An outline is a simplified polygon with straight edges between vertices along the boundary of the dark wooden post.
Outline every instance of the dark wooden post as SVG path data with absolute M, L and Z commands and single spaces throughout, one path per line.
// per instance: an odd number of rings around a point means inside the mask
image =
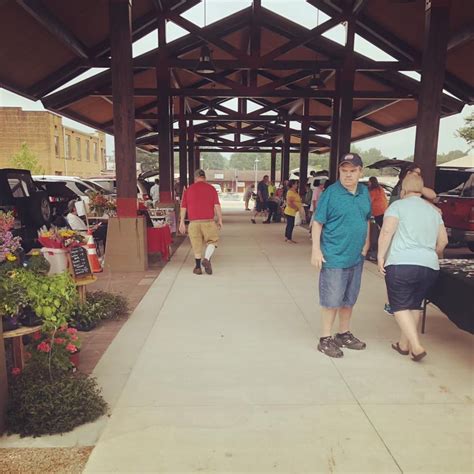
M 284 138 L 283 149 L 283 157 L 282 180 L 289 180 L 290 160 L 290 142 L 291 138 L 290 131 L 290 122 L 287 118 L 285 126 Z
M 309 140 L 309 131 L 310 121 L 308 117 L 309 113 L 309 98 L 304 99 L 303 114 L 302 126 L 301 133 L 300 156 L 300 164 L 299 168 L 300 178 L 300 183 L 299 190 L 300 196 L 304 198 L 306 191 L 306 187 L 308 171 Z
M 271 168 L 270 173 L 271 177 L 270 178 L 273 184 L 276 180 L 276 149 L 274 146 L 271 151 Z
M 430 187 L 434 187 L 435 175 L 442 94 L 444 80 L 446 55 L 449 33 L 449 23 L 451 0 L 432 0 L 426 2 L 425 19 L 425 34 L 422 63 L 421 84 L 418 107 L 414 160 L 423 170 L 423 176 L 425 184 Z
M 171 198 L 173 202 L 175 199 L 175 171 L 174 148 L 174 128 L 173 130 L 174 122 L 174 114 L 175 116 L 173 96 L 169 97 L 170 111 L 170 151 L 169 149 L 170 157 L 170 168 Z
M 331 134 L 330 164 L 329 175 L 331 179 L 336 180 L 338 177 L 339 149 L 339 123 L 340 101 L 340 71 L 336 71 L 336 96 L 332 102 L 332 111 Z
M 136 160 L 135 135 L 133 84 L 131 23 L 131 0 L 109 0 L 111 57 L 114 129 L 114 135 L 117 185 L 117 213 L 119 217 L 137 217 Z
M 189 178 L 188 181 L 190 185 L 194 183 L 195 162 L 194 155 L 194 133 L 193 122 L 191 119 L 189 123 L 188 136 L 188 173 Z
M 182 193 L 188 182 L 187 177 L 187 158 L 186 141 L 187 133 L 186 129 L 185 108 L 185 98 L 180 96 L 179 101 L 179 171 L 180 189 Z
M 166 19 L 161 15 L 158 20 L 158 49 L 156 71 L 158 94 L 158 130 L 159 134 L 158 138 L 160 191 L 160 202 L 168 203 L 172 202 L 172 196 L 171 163 L 172 159 L 171 152 L 170 102 L 170 79 L 166 41 Z
M 3 331 L 0 323 L 0 436 L 4 430 L 4 415 L 7 403 L 8 389 L 6 367 L 4 348 Z
M 195 170 L 200 169 L 201 167 L 201 161 L 200 150 L 198 144 L 197 146 L 196 144 L 194 153 L 195 165 Z
M 355 23 L 353 19 L 349 19 L 346 30 L 347 34 L 344 60 L 342 70 L 340 76 L 340 87 L 339 122 L 338 159 L 344 154 L 350 152 L 353 111 L 354 77 L 355 73 L 354 47 L 355 27 Z

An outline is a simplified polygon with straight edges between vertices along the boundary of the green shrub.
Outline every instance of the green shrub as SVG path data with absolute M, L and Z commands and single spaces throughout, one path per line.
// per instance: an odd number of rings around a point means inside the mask
M 95 291 L 87 294 L 87 303 L 90 305 L 95 305 L 96 314 L 98 315 L 100 320 L 108 320 L 119 319 L 128 314 L 128 303 L 125 297 L 102 291 Z
M 79 330 L 83 331 L 87 331 L 94 328 L 101 320 L 101 314 L 103 311 L 102 305 L 99 303 L 91 303 L 90 301 L 86 301 L 85 304 L 79 304 L 73 311 L 69 325 L 75 327 Z
M 94 421 L 107 412 L 107 405 L 102 396 L 95 380 L 82 374 L 63 373 L 59 372 L 51 379 L 48 370 L 34 364 L 29 364 L 22 373 L 12 378 L 10 385 L 9 403 L 6 414 L 7 431 L 11 434 L 15 433 L 21 436 L 38 436 L 65 433 L 85 423 Z

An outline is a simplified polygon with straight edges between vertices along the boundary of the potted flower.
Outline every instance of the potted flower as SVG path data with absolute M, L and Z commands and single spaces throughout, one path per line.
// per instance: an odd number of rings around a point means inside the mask
M 112 200 L 108 198 L 100 192 L 90 192 L 89 195 L 89 210 L 94 214 L 99 217 L 106 215 L 108 216 L 116 214 L 116 203 Z
M 52 226 L 50 229 L 43 227 L 38 232 L 38 240 L 43 245 L 43 249 L 41 251 L 50 264 L 50 269 L 49 274 L 55 274 L 63 272 L 67 270 L 68 262 L 67 256 L 69 248 L 79 246 L 85 244 L 85 238 L 80 232 L 65 228 L 60 228 Z
M 17 278 L 19 270 L 11 270 L 4 268 L 0 268 L 0 315 L 2 318 L 3 331 L 9 331 L 14 330 L 21 326 L 20 319 L 20 314 L 23 308 L 27 306 L 28 302 L 25 292 L 20 280 Z
M 65 371 L 77 368 L 79 363 L 79 353 L 81 342 L 77 334 L 77 330 L 64 325 L 53 330 L 45 330 L 39 331 L 33 334 L 27 349 L 30 355 L 30 360 L 45 367 L 49 367 L 55 370 Z

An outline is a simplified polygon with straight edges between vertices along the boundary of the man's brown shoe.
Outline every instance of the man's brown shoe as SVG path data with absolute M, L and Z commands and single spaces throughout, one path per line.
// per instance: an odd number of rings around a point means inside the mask
M 205 272 L 210 275 L 212 274 L 212 266 L 210 260 L 209 260 L 205 258 L 205 259 L 202 260 L 202 266 L 204 266 Z
M 193 273 L 197 275 L 202 275 L 202 269 L 197 267 L 193 269 Z

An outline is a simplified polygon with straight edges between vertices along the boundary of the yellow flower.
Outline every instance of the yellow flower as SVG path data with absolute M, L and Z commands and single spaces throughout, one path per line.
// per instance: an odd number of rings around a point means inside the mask
M 39 256 L 40 254 L 41 253 L 37 250 L 33 250 L 31 253 L 32 256 Z
M 7 254 L 6 257 L 7 260 L 11 262 L 13 262 L 17 260 L 17 257 L 11 254 Z

